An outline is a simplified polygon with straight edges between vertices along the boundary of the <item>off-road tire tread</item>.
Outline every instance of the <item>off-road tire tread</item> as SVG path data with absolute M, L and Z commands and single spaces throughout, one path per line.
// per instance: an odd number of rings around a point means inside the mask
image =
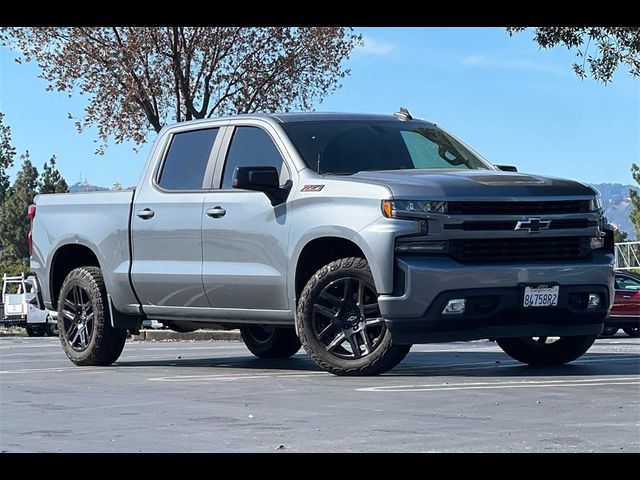
M 536 346 L 528 343 L 525 339 L 519 338 L 507 338 L 495 340 L 505 353 L 516 360 L 534 367 L 546 367 L 563 365 L 579 358 L 591 347 L 597 337 L 595 336 L 583 335 L 585 336 L 574 336 L 562 337 L 554 343 L 548 345 L 536 347 Z
M 314 288 L 328 273 L 342 269 L 352 269 L 361 270 L 364 275 L 371 276 L 369 265 L 365 259 L 357 257 L 348 257 L 333 261 L 320 269 L 309 279 L 302 292 L 298 302 L 296 318 L 297 330 L 303 347 L 315 363 L 321 368 L 335 375 L 346 376 L 367 376 L 380 374 L 389 371 L 401 362 L 409 352 L 411 345 L 394 345 L 391 341 L 381 350 L 375 352 L 376 359 L 369 364 L 356 368 L 349 368 L 329 363 L 317 354 L 314 349 L 309 347 L 309 342 L 306 336 L 304 325 L 305 306 L 310 303 L 310 297 Z
M 100 267 L 80 267 L 71 271 L 66 278 L 60 291 L 61 292 L 58 310 L 58 326 L 61 342 L 66 355 L 77 366 L 108 366 L 118 359 L 124 347 L 127 334 L 127 329 L 115 329 L 111 326 L 106 289 Z M 94 302 L 94 321 L 95 337 L 85 352 L 74 352 L 66 342 L 63 325 L 63 315 L 61 309 L 63 302 L 62 292 L 66 289 L 68 283 L 74 279 L 81 279 Z

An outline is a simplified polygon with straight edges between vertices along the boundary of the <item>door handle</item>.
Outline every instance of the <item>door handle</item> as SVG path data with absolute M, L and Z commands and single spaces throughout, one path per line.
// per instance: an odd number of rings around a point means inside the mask
M 152 218 L 155 214 L 154 211 L 148 208 L 144 209 L 139 211 L 135 214 L 140 218 L 143 219 L 148 219 Z
M 622 295 L 622 298 L 628 299 L 632 298 L 631 295 Z
M 223 217 L 226 213 L 226 210 L 219 206 L 216 206 L 216 207 L 208 209 L 206 212 L 207 216 L 214 218 L 219 218 Z

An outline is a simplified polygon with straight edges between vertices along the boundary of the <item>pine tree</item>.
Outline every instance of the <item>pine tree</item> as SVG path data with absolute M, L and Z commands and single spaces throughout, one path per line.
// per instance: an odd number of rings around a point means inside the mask
M 11 130 L 9 126 L 3 124 L 4 114 L 0 112 L 0 205 L 2 205 L 10 186 L 9 179 L 7 172 L 9 168 L 13 165 L 13 158 L 15 155 L 15 149 L 11 143 Z M 0 250 L 2 246 L 0 242 Z
M 4 258 L 16 261 L 27 259 L 29 256 L 27 238 L 30 226 L 30 221 L 27 215 L 28 206 L 32 203 L 38 187 L 38 172 L 31 162 L 29 152 L 27 151 L 21 156 L 22 168 L 18 173 L 14 184 L 0 207 L 0 244 L 3 248 L 1 253 Z
M 49 161 L 50 162 L 44 164 L 42 174 L 39 183 L 39 193 L 45 194 L 58 193 L 68 193 L 68 185 L 56 167 L 56 157 L 54 154 Z

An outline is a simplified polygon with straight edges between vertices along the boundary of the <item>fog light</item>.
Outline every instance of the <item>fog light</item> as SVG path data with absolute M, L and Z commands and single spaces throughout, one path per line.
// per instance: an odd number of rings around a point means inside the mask
M 601 298 L 599 294 L 595 294 L 591 293 L 593 294 L 589 294 L 587 308 L 591 309 L 592 308 L 599 308 L 601 305 Z
M 466 299 L 452 299 L 448 301 L 445 307 L 442 312 L 444 314 L 461 314 L 465 312 Z
M 602 248 L 604 245 L 604 237 L 592 237 L 590 240 L 590 247 L 592 250 L 596 250 Z

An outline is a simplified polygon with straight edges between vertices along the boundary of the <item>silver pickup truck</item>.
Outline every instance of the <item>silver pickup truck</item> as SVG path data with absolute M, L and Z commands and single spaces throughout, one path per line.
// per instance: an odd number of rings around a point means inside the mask
M 67 355 L 76 365 L 107 365 L 119 359 L 128 330 L 137 331 L 144 319 L 156 319 L 181 332 L 214 324 L 239 329 L 250 352 L 261 358 L 288 357 L 303 347 L 321 368 L 340 375 L 370 375 L 388 371 L 404 359 L 412 344 L 493 338 L 509 356 L 531 365 L 560 365 L 582 356 L 602 330 L 613 292 L 613 234 L 606 224 L 599 195 L 592 188 L 575 181 L 518 173 L 514 167 L 493 165 L 445 130 L 402 111 L 392 116 L 332 113 L 243 115 L 183 123 L 164 128 L 156 139 L 138 184 L 134 191 L 38 196 L 32 209 L 31 261 L 46 308 L 57 310 L 61 343 Z

